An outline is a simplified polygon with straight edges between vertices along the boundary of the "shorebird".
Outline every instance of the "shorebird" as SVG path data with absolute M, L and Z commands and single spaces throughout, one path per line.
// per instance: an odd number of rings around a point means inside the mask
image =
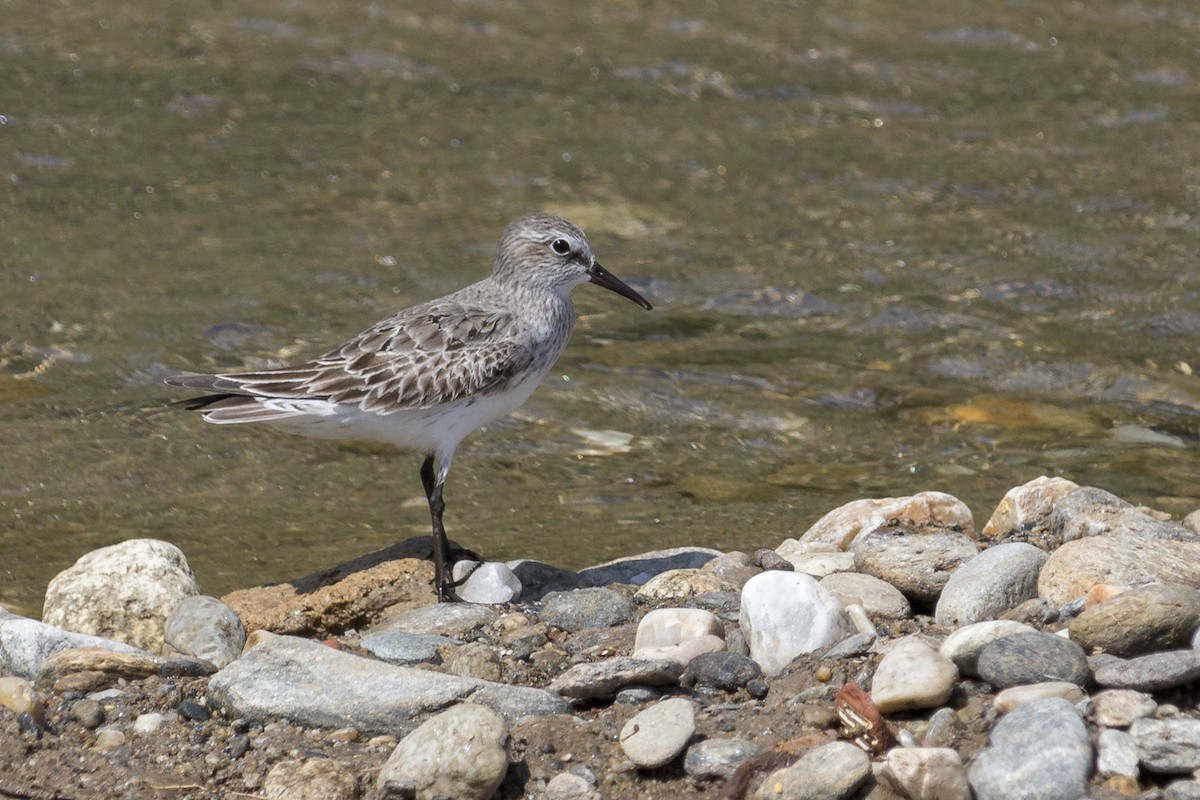
M 536 213 L 520 217 L 505 228 L 491 275 L 447 296 L 403 309 L 321 356 L 294 366 L 231 374 L 182 374 L 164 379 L 170 385 L 208 393 L 179 402 L 188 409 L 201 411 L 206 422 L 218 424 L 262 423 L 294 434 L 323 438 L 377 441 L 424 454 L 420 475 L 431 512 L 436 591 L 439 601 L 457 599 L 447 571 L 448 542 L 443 523 L 443 490 L 456 449 L 465 436 L 522 405 L 564 350 L 576 319 L 570 291 L 588 281 L 626 297 L 649 311 L 652 304 L 598 263 L 582 229 L 555 215 Z

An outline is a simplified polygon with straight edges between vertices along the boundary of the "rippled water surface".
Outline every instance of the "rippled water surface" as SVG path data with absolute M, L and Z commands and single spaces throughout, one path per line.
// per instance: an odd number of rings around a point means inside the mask
M 0 2 L 0 310 L 0 602 L 36 615 L 46 580 L 91 548 L 146 535 L 182 546 L 207 593 L 296 576 L 427 530 L 416 457 L 375 446 L 299 439 L 268 430 L 216 428 L 174 408 L 161 376 L 180 370 L 236 370 L 314 356 L 399 307 L 446 293 L 486 273 L 501 228 L 518 212 L 553 209 L 585 227 L 602 262 L 653 300 L 653 313 L 589 286 L 575 293 L 582 318 L 568 352 L 522 412 L 473 437 L 460 449 L 447 493 L 450 535 L 493 558 L 539 557 L 568 567 L 682 543 L 744 549 L 774 545 L 848 499 L 940 489 L 964 498 L 982 523 L 1006 489 L 1042 474 L 1062 475 L 1180 515 L 1200 505 L 1200 115 L 1200 15 L 1192 2 L 539 3 L 535 2 Z

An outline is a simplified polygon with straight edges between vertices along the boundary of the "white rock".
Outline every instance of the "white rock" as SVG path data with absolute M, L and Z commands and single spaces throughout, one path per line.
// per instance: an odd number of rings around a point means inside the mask
M 1045 551 L 1024 542 L 1012 542 L 995 546 L 983 551 L 954 571 L 944 587 L 936 604 L 935 619 L 940 626 L 957 627 L 995 618 L 1004 612 L 1037 595 L 1037 582 L 1039 571 L 1049 556 Z
M 1036 629 L 1026 624 L 1009 620 L 993 620 L 965 626 L 955 631 L 945 639 L 939 649 L 940 653 L 952 661 L 962 675 L 978 677 L 977 664 L 980 653 L 991 641 L 1008 636 L 1036 632 Z
M 802 572 L 820 578 L 835 573 L 846 572 L 854 569 L 854 556 L 831 545 L 822 543 L 808 545 L 802 544 L 793 539 L 788 539 L 775 550 L 782 557 L 792 564 L 796 572 Z
M 891 619 L 900 619 L 912 617 L 911 603 L 898 588 L 874 576 L 855 572 L 838 572 L 826 576 L 820 580 L 820 584 L 838 598 L 844 605 L 859 604 L 871 615 Z
M 1096 723 L 1107 728 L 1127 728 L 1134 720 L 1153 716 L 1158 706 L 1155 700 L 1148 694 L 1133 689 L 1110 689 L 1096 694 L 1092 699 Z
M 163 714 L 154 712 L 139 714 L 133 724 L 133 732 L 140 734 L 146 734 L 155 732 L 161 727 L 165 719 Z
M 727 645 L 723 638 L 713 635 L 707 635 L 697 639 L 693 639 L 673 645 L 643 648 L 634 651 L 633 657 L 650 661 L 666 659 L 685 665 L 689 663 L 698 656 L 706 653 L 721 652 L 725 650 Z
M 547 784 L 545 793 L 541 796 L 541 800 L 602 800 L 601 794 L 591 783 L 581 776 L 568 772 L 556 774 Z
M 803 573 L 767 571 L 752 578 L 743 586 L 739 621 L 752 657 L 768 675 L 777 675 L 798 655 L 817 650 L 839 641 L 850 633 L 852 628 L 839 601 L 811 577 Z
M 149 539 L 134 539 L 87 553 L 49 582 L 45 600 L 42 621 L 65 629 L 121 641 L 154 653 L 160 653 L 163 642 L 165 620 L 186 597 L 199 594 L 199 589 L 182 550 L 167 542 Z
M 1139 773 L 1139 762 L 1137 750 L 1132 737 L 1124 731 L 1108 728 L 1099 732 L 1097 768 L 1098 772 L 1104 777 L 1119 776 L 1137 778 Z
M 34 711 L 36 706 L 33 685 L 30 681 L 18 676 L 5 676 L 0 678 L 0 707 L 8 709 L 15 714 L 19 714 Z
M 888 713 L 899 710 L 937 707 L 948 701 L 958 677 L 958 671 L 954 664 L 923 641 L 910 637 L 899 641 L 881 660 L 872 679 L 870 695 L 882 713 Z
M 519 599 L 522 588 L 522 583 L 506 564 L 498 562 L 486 562 L 477 566 L 478 562 L 470 561 L 460 561 L 455 563 L 452 569 L 453 580 L 457 581 L 468 575 L 463 583 L 454 590 L 463 602 L 488 605 L 513 602 Z
M 960 500 L 946 493 L 929 491 L 903 497 L 856 500 L 831 511 L 815 523 L 799 540 L 803 544 L 819 542 L 832 544 L 843 550 L 847 549 L 852 541 L 861 534 L 872 532 L 886 525 L 892 520 L 898 520 L 920 526 L 935 524 L 941 527 L 957 529 L 972 537 L 976 534 L 971 510 Z
M 123 733 L 118 729 L 114 727 L 105 727 L 97 730 L 93 749 L 102 752 L 107 752 L 121 746 L 125 743 L 126 739 Z
M 695 730 L 695 710 L 691 701 L 685 698 L 672 698 L 657 703 L 634 716 L 623 727 L 619 736 L 620 745 L 626 756 L 638 766 L 644 768 L 655 768 L 670 762 L 682 751 Z
M 959 755 L 951 748 L 895 748 L 887 752 L 880 776 L 895 787 L 902 796 L 911 800 L 970 800 L 971 794 L 965 767 Z
M 995 708 L 1002 714 L 1008 713 L 1015 709 L 1032 701 L 1056 697 L 1065 699 L 1074 704 L 1083 700 L 1087 696 L 1077 684 L 1063 681 L 1048 681 L 1038 683 L 1009 687 L 997 693 L 993 702 Z
M 652 660 L 666 658 L 685 664 L 698 655 L 709 652 L 717 652 L 725 649 L 724 626 L 716 616 L 702 609 L 666 608 L 648 612 L 639 624 L 634 644 L 633 658 Z
M 427 720 L 399 743 L 380 771 L 377 784 L 381 794 L 389 783 L 396 785 L 409 784 L 416 788 L 416 798 L 451 797 L 460 800 L 489 800 L 502 782 L 508 766 L 507 744 L 508 732 L 504 719 L 490 709 L 471 703 L 461 703 Z
M 1049 524 L 1049 518 L 1055 502 L 1061 497 L 1079 487 L 1073 482 L 1062 478 L 1041 476 L 1023 485 L 1009 489 L 982 530 L 982 538 L 995 539 L 1014 531 L 1020 531 Z

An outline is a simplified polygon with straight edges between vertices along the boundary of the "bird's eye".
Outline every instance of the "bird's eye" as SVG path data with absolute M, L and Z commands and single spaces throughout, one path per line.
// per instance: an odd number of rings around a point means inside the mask
M 566 239 L 558 238 L 551 242 L 550 246 L 554 253 L 561 255 L 567 255 L 571 250 L 571 245 Z

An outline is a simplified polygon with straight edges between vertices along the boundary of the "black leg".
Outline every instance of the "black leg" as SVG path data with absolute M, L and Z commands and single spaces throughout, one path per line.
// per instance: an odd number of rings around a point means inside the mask
M 443 484 L 436 481 L 434 467 L 435 458 L 433 454 L 428 454 L 423 462 L 420 473 L 430 509 L 432 522 L 433 556 L 435 571 L 434 583 L 438 602 L 454 601 L 458 599 L 453 590 L 453 585 L 447 573 L 447 556 L 448 544 L 443 522 L 443 515 L 445 506 L 442 496 Z

